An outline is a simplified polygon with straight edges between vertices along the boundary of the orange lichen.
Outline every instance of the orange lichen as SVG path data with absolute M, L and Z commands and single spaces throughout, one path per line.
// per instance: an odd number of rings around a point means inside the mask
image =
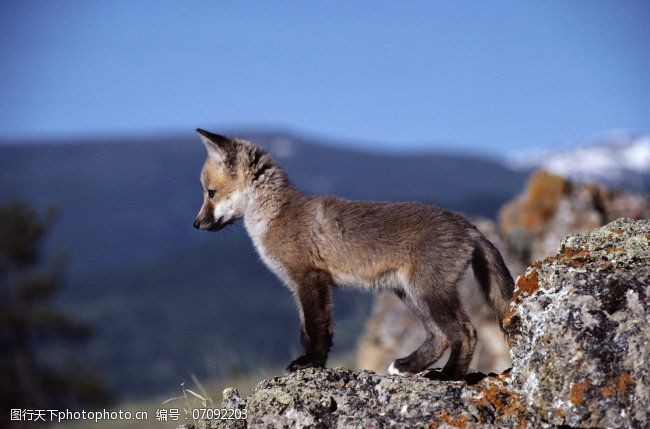
M 493 406 L 495 410 L 501 414 L 511 414 L 521 408 L 520 405 L 523 405 L 516 398 L 514 401 L 512 393 L 505 389 L 494 386 L 487 386 L 482 388 L 482 399 L 478 402 L 484 405 L 489 405 Z
M 444 424 L 454 427 L 459 428 L 463 428 L 467 426 L 469 419 L 466 414 L 461 414 L 455 417 L 446 411 L 444 411 L 438 415 L 436 421 L 431 422 L 429 426 L 430 429 L 436 429 Z
M 582 251 L 572 256 L 568 262 L 573 268 L 579 268 L 583 267 L 586 264 L 587 260 L 586 256 L 587 257 L 589 253 L 585 251 Z
M 650 233 L 649 233 L 645 235 L 645 238 L 648 240 L 650 240 Z
M 574 406 L 580 406 L 584 401 L 584 395 L 587 388 L 587 382 L 581 383 L 576 383 L 571 386 L 569 394 L 569 399 Z
M 532 265 L 532 269 L 528 272 L 519 276 L 516 282 L 516 288 L 510 301 L 511 304 L 505 312 L 502 319 L 504 326 L 509 326 L 512 317 L 515 313 L 515 306 L 511 303 L 517 303 L 522 292 L 524 292 L 529 296 L 539 289 L 538 273 L 537 269 L 542 265 L 538 260 Z
M 618 235 L 622 234 L 624 232 L 623 229 L 619 228 L 615 228 L 611 230 L 613 231 L 611 232 L 613 232 Z
M 489 383 L 482 387 L 482 396 L 478 399 L 473 399 L 472 402 L 481 407 L 488 407 L 494 409 L 495 413 L 500 416 L 505 416 L 512 417 L 519 422 L 519 426 L 523 429 L 527 425 L 525 405 L 521 401 L 518 395 L 503 387 Z
M 529 295 L 533 293 L 539 289 L 538 275 L 537 271 L 541 265 L 541 261 L 535 261 L 532 265 L 530 271 L 519 276 L 516 281 L 516 288 L 510 300 L 510 304 L 518 302 L 521 293 L 525 292 Z M 514 313 L 514 306 L 512 306 L 512 311 L 509 306 L 504 315 L 504 320 L 510 318 Z
M 602 396 L 606 399 L 612 396 L 617 395 L 623 395 L 627 393 L 629 387 L 634 385 L 634 381 L 629 373 L 623 373 L 614 380 L 609 381 L 606 386 L 601 389 Z
M 611 384 L 613 383 L 608 383 L 606 386 L 601 389 L 602 396 L 606 399 L 615 394 L 616 392 L 616 388 Z
M 629 373 L 622 373 L 618 378 L 618 390 L 620 394 L 628 393 L 627 392 L 628 388 L 630 385 L 634 385 L 634 381 Z
M 564 264 L 568 264 L 574 268 L 580 268 L 584 266 L 587 262 L 590 256 L 590 252 L 586 250 L 580 250 L 573 248 L 568 247 L 564 247 L 557 255 L 546 258 L 544 262 L 549 263 L 556 262 L 560 262 Z
M 530 295 L 539 289 L 538 274 L 536 269 L 532 269 L 527 273 L 519 277 L 517 281 L 517 289 Z

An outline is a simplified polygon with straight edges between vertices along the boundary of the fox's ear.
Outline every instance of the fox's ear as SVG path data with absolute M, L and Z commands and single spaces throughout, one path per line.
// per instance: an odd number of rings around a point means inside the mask
M 199 128 L 196 131 L 200 137 L 207 151 L 208 157 L 218 162 L 222 162 L 227 165 L 231 165 L 233 162 L 236 155 L 236 142 L 228 138 L 221 135 L 215 134 Z

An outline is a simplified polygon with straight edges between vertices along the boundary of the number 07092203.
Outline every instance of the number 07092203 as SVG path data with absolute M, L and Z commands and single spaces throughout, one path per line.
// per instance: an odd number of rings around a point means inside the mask
M 247 419 L 247 409 L 229 408 L 196 408 L 192 410 L 192 416 L 194 419 L 219 420 L 232 420 Z

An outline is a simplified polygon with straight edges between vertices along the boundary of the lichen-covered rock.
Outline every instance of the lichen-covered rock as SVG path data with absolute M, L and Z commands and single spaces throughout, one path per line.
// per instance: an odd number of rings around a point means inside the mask
M 637 219 L 650 218 L 650 196 L 614 190 L 595 184 L 576 183 L 559 176 L 542 171 L 537 171 L 531 176 L 523 193 L 503 207 L 499 214 L 499 226 L 501 235 L 507 244 L 509 254 L 528 265 L 533 261 L 542 259 L 553 254 L 558 242 L 563 236 L 596 228 L 622 217 Z
M 473 385 L 462 382 L 447 382 L 433 381 L 421 376 L 410 377 L 387 375 L 378 375 L 368 371 L 355 371 L 338 368 L 334 369 L 307 369 L 261 382 L 247 399 L 248 427 L 259 427 L 368 428 L 391 427 L 413 428 L 462 427 L 478 424 L 491 424 L 510 427 L 528 423 L 528 414 L 519 396 L 507 389 L 507 376 L 487 376 Z M 236 421 L 211 421 L 204 427 L 236 427 Z
M 649 426 L 650 394 L 649 374 L 650 342 L 650 221 L 621 219 L 595 230 L 566 237 L 560 242 L 559 254 L 536 263 L 520 277 L 505 321 L 509 336 L 513 368 L 511 372 L 485 377 L 469 376 L 467 382 L 441 381 L 439 372 L 410 376 L 379 375 L 372 372 L 341 369 L 308 369 L 262 381 L 248 397 L 242 399 L 234 389 L 225 390 L 223 407 L 246 409 L 248 420 L 202 421 L 198 428 L 220 428 L 333 427 L 337 428 L 416 427 L 502 427 L 541 428 L 565 425 L 572 427 L 621 427 L 644 428 Z
M 619 219 L 599 229 L 566 237 L 561 241 L 558 254 L 536 263 L 518 279 L 514 297 L 506 319 L 513 363 L 512 384 L 521 394 L 531 412 L 544 421 L 557 425 L 612 427 L 648 427 L 650 400 L 650 328 L 649 300 L 650 296 L 650 220 Z

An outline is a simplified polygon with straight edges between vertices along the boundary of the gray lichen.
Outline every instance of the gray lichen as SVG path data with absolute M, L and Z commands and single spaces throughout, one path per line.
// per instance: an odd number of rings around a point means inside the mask
M 400 427 L 404 428 L 423 427 L 433 427 L 473 423 L 492 423 L 508 426 L 526 419 L 525 410 L 518 396 L 507 390 L 507 377 L 494 375 L 483 379 L 473 385 L 462 382 L 444 382 L 434 381 L 422 376 L 407 377 L 388 375 L 378 375 L 369 371 L 356 371 L 340 368 L 330 369 L 307 369 L 261 382 L 247 399 L 248 427 Z M 234 422 L 213 422 L 210 427 L 233 427 Z
M 518 287 L 507 319 L 513 363 L 512 384 L 526 399 L 526 405 L 533 413 L 549 423 L 576 426 L 647 427 L 650 398 L 648 392 L 649 335 L 650 261 L 650 220 L 635 221 L 619 219 L 601 228 L 565 237 L 560 243 L 558 254 L 532 266 L 518 281 Z

